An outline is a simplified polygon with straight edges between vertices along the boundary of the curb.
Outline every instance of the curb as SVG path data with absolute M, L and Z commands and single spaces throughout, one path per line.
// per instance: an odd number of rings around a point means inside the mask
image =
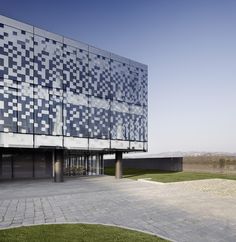
M 142 182 L 148 183 L 161 185 L 165 185 L 167 183 L 158 182 L 149 180 L 149 178 L 143 178 L 141 179 L 137 179 L 137 181 Z

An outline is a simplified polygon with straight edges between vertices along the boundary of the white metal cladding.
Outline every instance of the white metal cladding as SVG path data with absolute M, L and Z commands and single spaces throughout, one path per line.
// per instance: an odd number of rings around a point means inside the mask
M 64 137 L 64 147 L 68 149 L 82 149 L 87 150 L 89 148 L 88 145 L 88 139 L 86 138 L 69 137 Z
M 89 149 L 93 150 L 94 149 L 109 149 L 110 147 L 110 142 L 109 140 L 97 139 L 89 139 Z
M 33 148 L 33 136 L 28 134 L 10 133 L 0 133 L 0 146 L 3 147 L 16 147 L 29 148 Z
M 58 147 L 62 147 L 63 140 L 62 136 L 53 136 L 39 135 L 35 135 L 35 142 L 34 140 L 35 144 L 34 143 L 35 147 L 47 146 L 51 147 L 55 146 Z
M 27 147 L 52 146 L 62 146 L 75 149 L 100 149 L 147 150 L 147 83 L 148 79 L 147 66 L 120 56 L 56 34 L 20 22 L 0 15 L 0 122 L 1 146 L 21 146 L 23 141 Z M 22 133 L 22 139 L 19 138 Z
M 111 149 L 123 149 L 121 150 L 129 149 L 130 147 L 130 143 L 129 141 L 115 140 L 111 140 Z
M 131 141 L 130 144 L 130 148 L 136 150 L 143 150 L 144 148 L 144 143 L 143 142 Z

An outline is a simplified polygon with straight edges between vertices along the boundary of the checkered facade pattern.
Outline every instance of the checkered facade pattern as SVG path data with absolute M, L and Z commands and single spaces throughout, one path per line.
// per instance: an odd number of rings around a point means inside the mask
M 112 54 L 93 48 L 70 44 L 62 39 L 55 38 L 48 34 L 40 34 L 40 32 L 28 31 L 2 23 L 0 23 L 0 132 L 58 136 L 111 140 L 147 142 L 147 70 L 146 66 Z

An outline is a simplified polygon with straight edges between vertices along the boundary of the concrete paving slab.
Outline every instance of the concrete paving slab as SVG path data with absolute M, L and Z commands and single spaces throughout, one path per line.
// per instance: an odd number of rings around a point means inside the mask
M 117 180 L 109 176 L 103 176 L 99 177 L 86 177 L 65 179 L 65 183 L 54 183 L 49 180 L 25 180 L 0 182 L 0 229 L 33 224 L 62 223 L 68 223 L 72 222 L 83 223 L 95 223 L 112 224 L 150 232 L 162 236 L 167 237 L 175 241 L 236 241 L 236 181 L 216 179 L 186 182 L 168 183 L 163 184 L 138 181 L 127 179 Z

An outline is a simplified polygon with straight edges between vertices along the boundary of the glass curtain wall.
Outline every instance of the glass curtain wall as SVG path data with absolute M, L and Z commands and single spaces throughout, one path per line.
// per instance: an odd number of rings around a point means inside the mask
M 64 163 L 64 175 L 67 176 L 73 176 L 92 175 L 102 175 L 104 174 L 104 170 L 103 155 L 99 154 L 95 155 L 85 155 L 81 156 L 75 155 L 68 155 Z

